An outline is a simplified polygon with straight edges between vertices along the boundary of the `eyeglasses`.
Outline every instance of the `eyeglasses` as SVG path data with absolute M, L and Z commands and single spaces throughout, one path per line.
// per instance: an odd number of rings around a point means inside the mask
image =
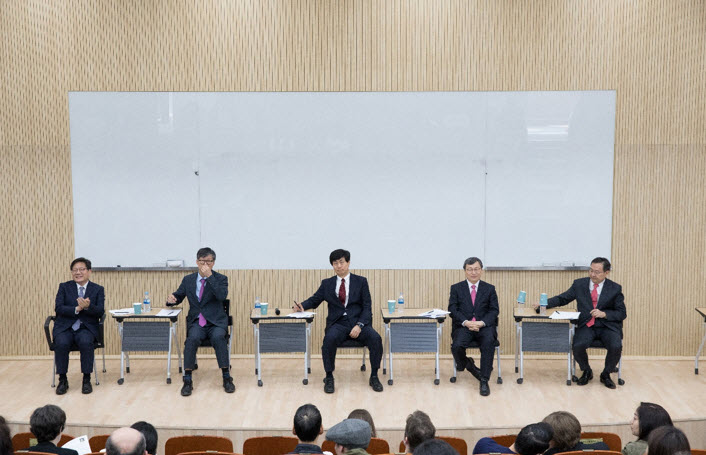
M 605 271 L 599 271 L 591 269 L 589 272 L 590 275 L 600 275 L 605 273 Z
M 73 274 L 74 273 L 84 272 L 88 270 L 87 268 L 75 268 L 71 270 Z
M 214 260 L 203 260 L 199 259 L 201 260 L 197 260 L 197 263 L 202 264 L 212 264 L 216 261 Z
M 464 269 L 468 272 L 476 272 L 476 273 L 481 271 L 483 269 L 479 268 L 466 268 L 468 269 Z

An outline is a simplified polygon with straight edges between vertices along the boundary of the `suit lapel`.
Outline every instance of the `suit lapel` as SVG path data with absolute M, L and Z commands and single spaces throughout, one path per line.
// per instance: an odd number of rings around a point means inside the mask
M 476 297 L 476 303 L 479 303 L 486 292 L 487 291 L 487 287 L 485 283 L 483 281 L 479 281 L 477 286 Z M 470 293 L 469 291 L 469 295 L 470 297 Z

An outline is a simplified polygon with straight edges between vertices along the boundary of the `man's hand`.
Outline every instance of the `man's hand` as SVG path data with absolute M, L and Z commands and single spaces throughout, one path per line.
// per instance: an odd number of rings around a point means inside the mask
M 301 304 L 300 304 L 295 301 L 294 302 L 293 301 L 294 305 L 293 304 L 292 309 L 296 312 L 303 312 L 304 310 Z
M 591 316 L 595 318 L 604 318 L 606 317 L 606 313 L 602 311 L 597 309 L 593 309 L 590 313 Z
M 211 265 L 199 263 L 198 265 L 199 271 L 199 273 L 202 277 L 207 278 L 211 276 L 212 274 L 211 268 L 212 266 Z
M 355 339 L 356 338 L 358 337 L 361 331 L 361 330 L 360 326 L 356 325 L 355 325 L 351 331 L 349 335 L 350 337 Z
M 90 306 L 90 299 L 88 298 L 80 298 L 80 296 L 77 300 L 78 306 L 79 307 L 78 311 L 80 311 L 86 309 Z
M 537 310 L 540 306 L 541 305 L 537 302 L 533 303 L 532 304 L 533 309 Z
M 478 332 L 483 326 L 484 328 L 484 323 L 481 321 L 469 321 L 467 324 L 467 328 L 471 331 Z
M 176 304 L 177 302 L 177 300 L 174 294 L 170 294 L 167 298 L 167 303 L 172 304 Z

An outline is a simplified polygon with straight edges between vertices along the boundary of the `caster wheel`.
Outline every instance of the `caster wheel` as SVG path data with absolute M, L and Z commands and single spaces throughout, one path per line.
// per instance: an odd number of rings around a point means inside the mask
M 258 370 L 256 367 L 255 372 L 256 376 L 258 374 Z
M 108 372 L 107 371 L 105 368 L 101 371 L 104 373 Z
M 523 378 L 518 378 L 517 380 L 517 384 L 522 384 L 523 382 Z
M 386 370 L 387 372 L 386 368 L 383 368 L 383 374 L 386 374 Z
M 198 365 L 197 362 L 194 366 L 193 371 L 194 369 L 194 371 L 198 369 Z
M 388 385 L 392 386 L 393 384 L 393 380 L 391 379 L 387 381 Z
M 439 385 L 440 384 L 440 380 L 439 379 L 435 379 L 434 382 L 435 385 Z
M 303 379 L 302 383 L 304 384 L 302 385 L 308 385 L 308 379 Z
M 123 378 L 119 378 L 121 379 L 118 379 L 117 383 L 119 384 L 117 385 L 122 385 L 124 383 L 124 379 Z
M 500 377 L 498 377 L 497 380 L 497 384 L 502 384 L 503 382 L 502 378 Z
M 623 386 L 625 383 L 626 382 L 622 379 L 619 379 L 618 382 L 619 385 Z
M 455 383 L 457 379 L 456 377 L 451 377 L 450 380 L 451 383 Z
M 515 367 L 515 373 L 518 373 L 519 371 L 518 367 Z
M 360 370 L 362 371 L 366 371 L 366 365 L 361 365 Z
M 180 373 L 184 372 L 183 371 L 182 367 L 179 367 L 178 372 Z
M 699 372 L 698 368 L 695 368 L 695 374 L 698 375 L 699 373 Z
M 571 380 L 567 380 L 566 383 L 567 386 L 571 386 L 572 382 Z
M 171 384 L 172 381 L 171 378 L 167 378 L 166 381 L 167 384 Z
M 263 382 L 262 380 L 258 380 L 258 387 L 262 387 L 263 386 Z
M 311 374 L 311 368 L 307 368 L 307 373 L 310 374 Z
M 129 375 L 130 371 L 130 367 L 126 367 L 126 373 L 128 373 Z
M 229 365 L 229 370 L 232 370 L 232 365 Z

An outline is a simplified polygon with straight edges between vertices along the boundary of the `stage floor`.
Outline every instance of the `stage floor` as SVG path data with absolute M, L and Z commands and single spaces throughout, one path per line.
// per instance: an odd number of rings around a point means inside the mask
M 566 385 L 566 361 L 526 359 L 523 384 L 517 384 L 513 358 L 502 359 L 503 384 L 496 384 L 497 366 L 491 379 L 491 396 L 482 398 L 478 393 L 478 382 L 467 372 L 462 372 L 456 383 L 450 383 L 452 363 L 450 358 L 441 360 L 441 384 L 434 385 L 434 364 L 431 358 L 396 358 L 394 386 L 387 385 L 388 375 L 380 375 L 386 391 L 375 394 L 368 385 L 369 372 L 360 372 L 360 357 L 345 356 L 337 361 L 336 392 L 330 396 L 323 392 L 323 370 L 320 358 L 313 357 L 309 385 L 303 385 L 303 360 L 294 358 L 263 357 L 262 368 L 263 387 L 258 387 L 252 359 L 232 359 L 236 388 L 235 394 L 225 394 L 215 359 L 200 358 L 199 369 L 194 375 L 194 391 L 191 397 L 180 397 L 181 379 L 173 360 L 171 385 L 166 384 L 166 360 L 133 358 L 124 384 L 118 385 L 120 362 L 114 358 L 107 361 L 107 374 L 99 373 L 101 384 L 89 395 L 82 395 L 78 359 L 72 358 L 69 371 L 70 389 L 66 395 L 58 396 L 50 386 L 52 364 L 50 360 L 0 360 L 0 412 L 10 423 L 13 431 L 26 431 L 30 415 L 36 407 L 51 403 L 62 407 L 67 413 L 67 434 L 107 434 L 114 428 L 144 419 L 159 428 L 161 448 L 167 437 L 184 434 L 215 434 L 231 437 L 236 452 L 241 450 L 244 439 L 256 435 L 285 435 L 291 432 L 293 414 L 300 404 L 313 403 L 321 410 L 325 429 L 345 418 L 354 408 L 366 408 L 372 413 L 379 434 L 395 448 L 402 437 L 406 416 L 417 408 L 427 412 L 441 435 L 465 437 L 471 447 L 477 438 L 487 435 L 513 433 L 526 424 L 538 421 L 555 410 L 566 410 L 576 415 L 585 430 L 617 432 L 625 442 L 633 439 L 628 428 L 634 411 L 641 401 L 657 402 L 666 408 L 677 425 L 686 431 L 694 448 L 706 448 L 706 375 L 695 375 L 693 360 L 623 360 L 623 375 L 627 385 L 609 391 L 596 379 L 586 386 Z M 594 370 L 599 370 L 603 360 L 591 359 Z

